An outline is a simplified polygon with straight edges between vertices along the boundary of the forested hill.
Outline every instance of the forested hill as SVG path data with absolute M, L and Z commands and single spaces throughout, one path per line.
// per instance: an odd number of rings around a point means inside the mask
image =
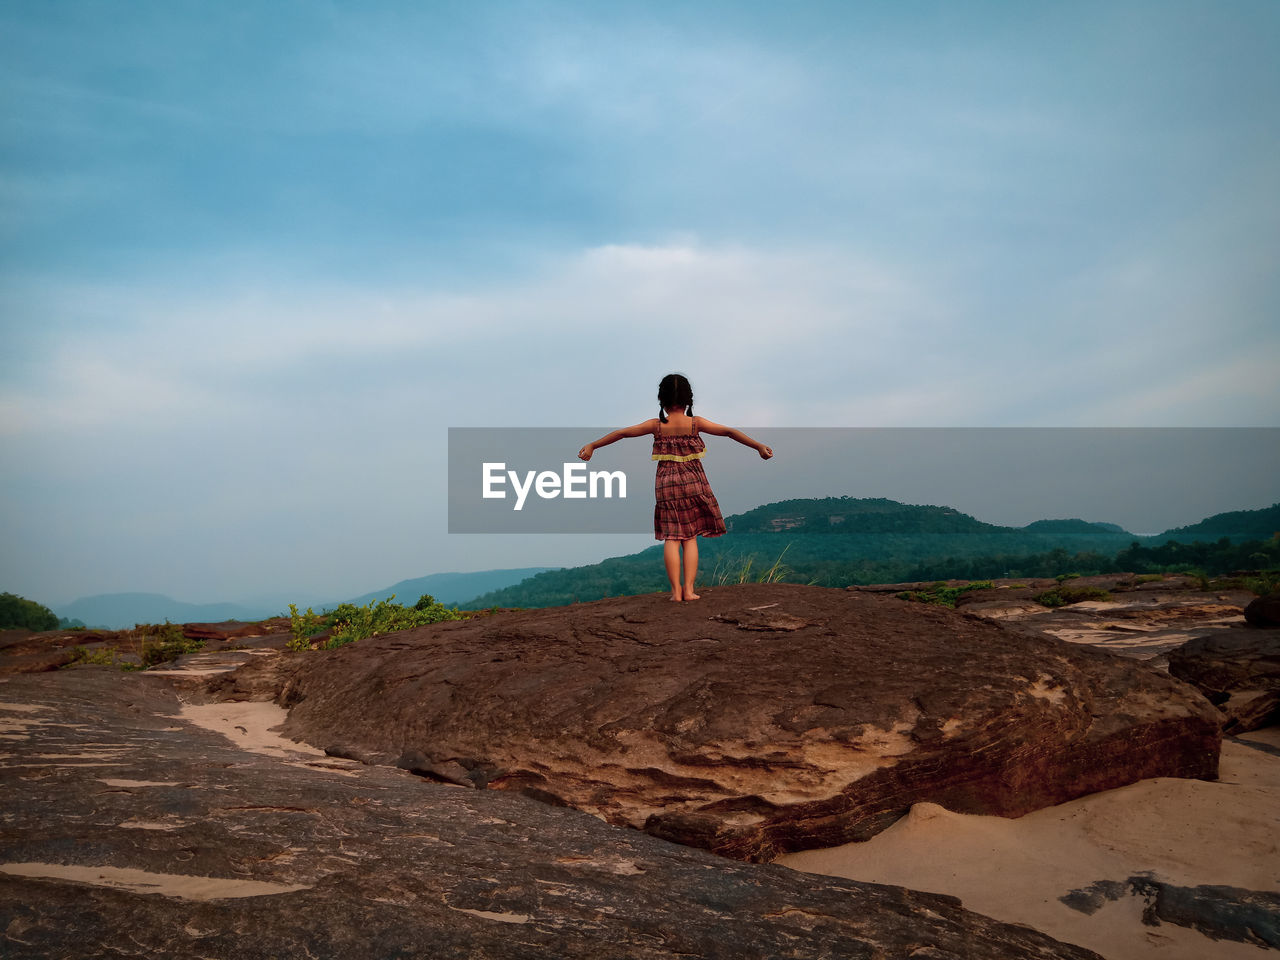
M 1149 540 L 1156 543 L 1171 540 L 1188 543 L 1196 541 L 1213 542 L 1225 537 L 1232 540 L 1266 540 L 1280 534 L 1280 502 L 1264 509 L 1226 512 L 1212 516 L 1193 525 L 1170 529 Z
M 1006 532 L 1012 529 L 985 523 L 949 507 L 908 505 L 884 498 L 834 498 L 799 499 L 774 502 L 725 519 L 726 525 L 732 533 L 771 533 L 789 531 L 809 533 L 859 534 L 944 534 Z
M 1070 519 L 1040 520 L 1020 528 L 989 524 L 949 507 L 903 504 L 892 500 L 843 497 L 781 501 L 726 518 L 727 536 L 700 540 L 699 583 L 708 585 L 775 579 L 831 586 L 959 578 L 1050 577 L 1069 572 L 1114 572 L 1119 564 L 1136 573 L 1167 566 L 1241 568 L 1280 565 L 1280 540 L 1246 548 L 1216 546 L 1208 553 L 1154 549 L 1177 534 L 1179 542 L 1214 541 L 1225 536 L 1234 544 L 1270 539 L 1276 508 L 1227 514 L 1154 537 L 1137 536 L 1112 523 Z M 545 572 L 510 587 L 488 593 L 462 606 L 477 608 L 496 606 L 547 606 L 662 590 L 666 585 L 660 545 L 644 551 L 586 566 Z

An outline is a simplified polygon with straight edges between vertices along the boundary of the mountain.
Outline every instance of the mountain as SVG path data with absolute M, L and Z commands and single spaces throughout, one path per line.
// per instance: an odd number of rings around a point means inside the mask
M 358 605 L 385 599 L 394 593 L 397 602 L 407 606 L 413 605 L 422 594 L 429 594 L 437 601 L 448 606 L 467 602 L 485 593 L 516 584 L 530 577 L 555 568 L 541 567 L 491 570 L 468 573 L 440 573 L 414 579 L 404 580 L 382 590 L 372 592 L 353 598 L 348 602 Z
M 218 622 L 226 620 L 255 621 L 287 612 L 288 603 L 265 600 L 243 603 L 226 602 L 197 604 L 178 601 L 164 595 L 152 593 L 114 593 L 81 598 L 54 611 L 61 618 L 80 621 L 92 627 L 126 629 L 140 623 L 157 623 Z M 388 588 L 352 598 L 349 602 L 362 605 L 394 594 L 400 603 L 411 606 L 425 592 L 447 606 L 462 603 L 483 593 L 512 585 L 551 568 L 529 568 L 481 571 L 468 573 L 443 573 L 402 581 Z M 336 601 L 314 605 L 318 609 L 333 608 L 341 601 Z
M 948 507 L 908 505 L 884 498 L 853 498 L 847 497 L 787 500 L 764 505 L 726 519 L 726 526 L 734 533 L 775 533 L 795 530 L 802 533 L 861 534 L 940 534 L 997 532 L 1012 529 L 988 524 Z
M 61 617 L 80 621 L 92 627 L 103 627 L 111 629 L 126 629 L 140 623 L 160 623 L 167 620 L 175 623 L 196 622 L 217 622 L 227 620 L 253 621 L 278 614 L 281 610 L 233 603 L 217 603 L 195 604 L 178 601 L 164 595 L 151 593 L 114 593 L 81 598 L 54 611 Z
M 1020 529 L 1035 533 L 1096 533 L 1119 534 L 1129 537 L 1135 536 L 1119 525 L 1111 523 L 1090 522 L 1079 519 L 1055 519 L 1035 521 Z
M 1233 541 L 1250 540 L 1268 540 L 1280 535 L 1280 502 L 1267 508 L 1220 513 L 1192 525 L 1170 529 L 1149 539 L 1153 543 L 1175 540 L 1185 543 L 1202 542 L 1213 542 L 1225 537 Z

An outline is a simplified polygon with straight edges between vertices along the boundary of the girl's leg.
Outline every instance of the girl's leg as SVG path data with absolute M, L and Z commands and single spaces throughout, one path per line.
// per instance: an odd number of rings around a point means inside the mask
M 664 540 L 663 556 L 665 568 L 668 576 L 672 591 L 671 600 L 678 602 L 683 600 L 680 575 L 680 541 L 672 539 Z
M 683 600 L 699 600 L 701 596 L 694 592 L 698 561 L 698 554 L 697 537 L 695 536 L 683 542 L 684 577 L 683 582 Z

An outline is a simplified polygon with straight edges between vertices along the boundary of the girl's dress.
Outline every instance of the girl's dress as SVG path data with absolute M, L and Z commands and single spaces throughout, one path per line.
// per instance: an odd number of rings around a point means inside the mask
M 663 436 L 660 423 L 655 429 L 652 459 L 658 461 L 655 479 L 655 537 L 659 540 L 687 540 L 695 536 L 715 537 L 726 533 L 726 528 L 718 503 L 709 485 L 701 461 L 705 451 L 705 445 L 695 425 L 691 434 Z

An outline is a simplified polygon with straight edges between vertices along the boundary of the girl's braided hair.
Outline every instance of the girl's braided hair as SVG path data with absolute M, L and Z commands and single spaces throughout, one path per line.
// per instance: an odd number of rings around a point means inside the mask
M 692 387 L 682 374 L 672 373 L 663 378 L 659 385 L 658 392 L 658 400 L 660 407 L 659 420 L 663 423 L 668 422 L 666 410 L 671 407 L 683 406 L 687 415 L 692 417 L 693 399 Z

